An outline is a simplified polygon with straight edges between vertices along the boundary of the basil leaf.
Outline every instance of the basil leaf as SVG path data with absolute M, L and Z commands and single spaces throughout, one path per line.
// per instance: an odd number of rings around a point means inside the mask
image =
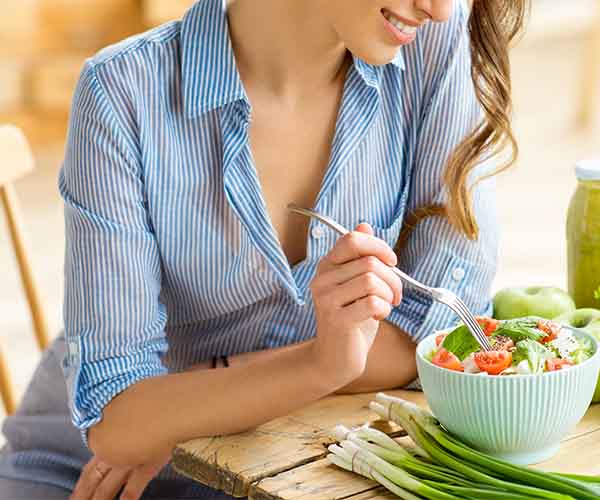
M 444 340 L 441 347 L 454 354 L 462 361 L 472 353 L 480 350 L 480 347 L 477 341 L 470 332 L 466 326 L 462 325 L 454 329 Z
M 532 317 L 511 320 L 501 321 L 497 329 L 493 334 L 493 336 L 497 336 L 501 335 L 511 338 L 516 345 L 520 341 L 528 339 L 535 341 L 539 341 L 547 335 L 536 327 L 540 318 Z

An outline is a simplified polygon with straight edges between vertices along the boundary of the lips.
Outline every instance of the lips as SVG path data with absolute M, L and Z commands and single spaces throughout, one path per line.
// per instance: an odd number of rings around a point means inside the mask
M 387 9 L 383 9 L 382 14 L 386 20 L 396 28 L 403 33 L 407 35 L 411 35 L 415 33 L 417 29 L 418 25 L 408 23 L 404 21 L 398 17 L 393 13 Z
M 382 9 L 381 13 L 382 15 L 385 29 L 388 31 L 397 45 L 404 45 L 412 42 L 415 38 L 417 29 L 419 25 L 410 24 L 405 20 L 400 19 L 397 15 L 386 9 Z

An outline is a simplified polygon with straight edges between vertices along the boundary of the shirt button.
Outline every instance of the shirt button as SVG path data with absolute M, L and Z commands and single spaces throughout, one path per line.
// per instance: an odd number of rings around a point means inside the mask
M 452 278 L 456 281 L 461 281 L 465 276 L 465 270 L 462 268 L 455 268 L 452 273 Z
M 320 239 L 324 236 L 325 232 L 323 227 L 321 225 L 317 225 L 312 228 L 311 234 L 314 239 Z

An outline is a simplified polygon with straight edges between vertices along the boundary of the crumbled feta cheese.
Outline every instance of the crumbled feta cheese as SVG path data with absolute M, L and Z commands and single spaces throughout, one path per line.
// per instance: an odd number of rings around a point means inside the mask
M 576 351 L 580 347 L 577 341 L 569 330 L 562 328 L 559 333 L 558 337 L 549 343 L 549 346 L 553 348 L 557 351 L 561 358 L 569 358 L 572 353 Z
M 517 374 L 521 374 L 525 375 L 528 374 L 532 374 L 532 372 L 529 361 L 526 359 L 524 359 L 516 365 L 515 369 Z
M 474 353 L 473 353 L 468 356 L 468 357 L 464 359 L 462 363 L 464 370 L 465 373 L 471 373 L 473 374 L 481 372 L 474 359 Z

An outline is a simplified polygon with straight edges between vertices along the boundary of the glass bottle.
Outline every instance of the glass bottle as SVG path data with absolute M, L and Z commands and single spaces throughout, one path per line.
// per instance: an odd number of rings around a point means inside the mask
M 576 164 L 577 187 L 570 201 L 567 219 L 567 243 L 569 292 L 575 301 L 578 308 L 591 307 L 600 309 L 600 159 L 583 161 Z

